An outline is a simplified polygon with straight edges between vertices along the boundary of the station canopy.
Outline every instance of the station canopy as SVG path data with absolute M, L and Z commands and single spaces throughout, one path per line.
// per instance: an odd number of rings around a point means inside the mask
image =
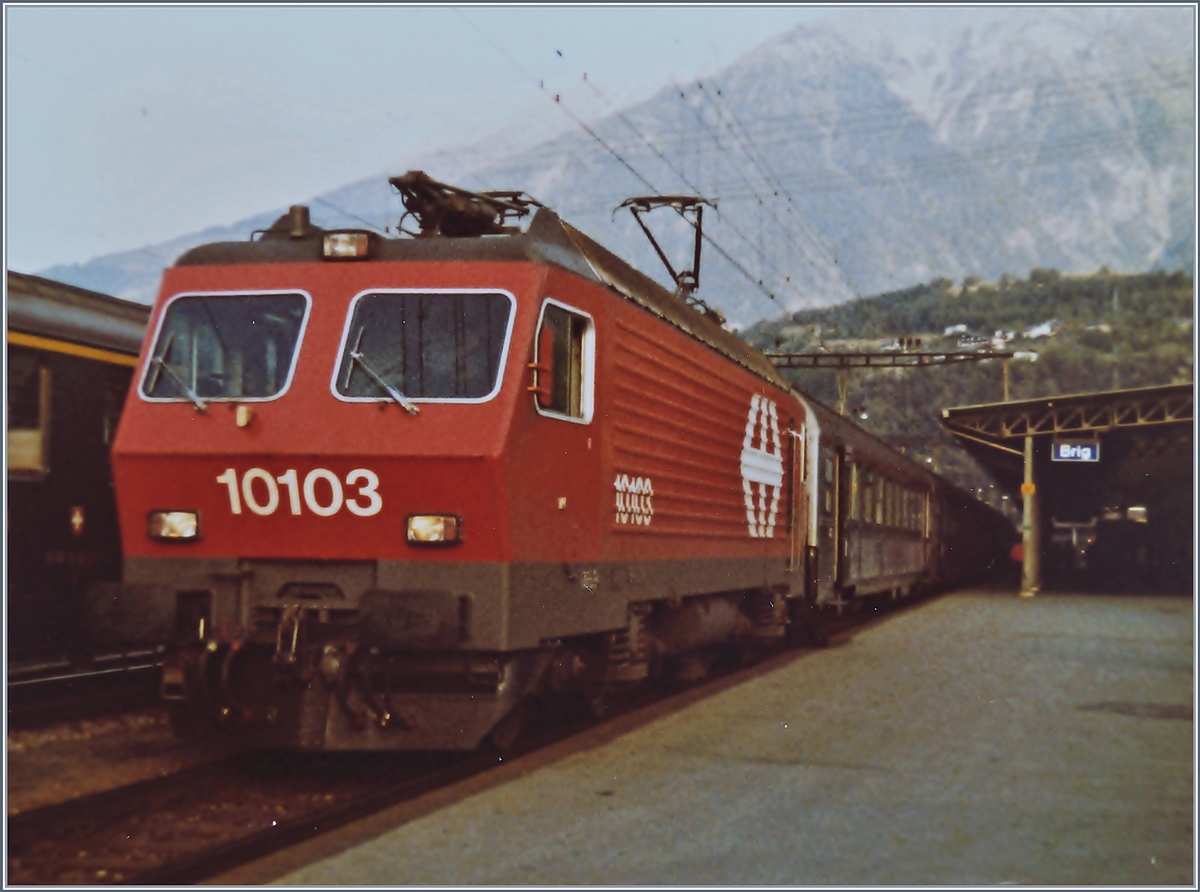
M 1000 488 L 1018 499 L 1024 477 L 1026 437 L 1034 440 L 1034 473 L 1045 535 L 1074 526 L 1117 523 L 1126 530 L 1125 541 L 1138 536 L 1151 538 L 1156 561 L 1182 574 L 1185 563 L 1190 574 L 1193 515 L 1194 459 L 1193 455 L 1194 385 L 1188 384 L 1099 392 L 942 409 L 941 425 L 991 474 Z
M 1025 437 L 1034 437 L 1045 442 L 1095 442 L 1108 446 L 1100 452 L 1102 463 L 1110 465 L 1117 459 L 1149 458 L 1176 450 L 1186 442 L 1186 453 L 1190 462 L 1193 418 L 1194 386 L 1190 383 L 1147 388 L 1098 392 L 943 409 L 940 423 L 990 471 L 1004 488 L 1016 491 L 1021 483 Z

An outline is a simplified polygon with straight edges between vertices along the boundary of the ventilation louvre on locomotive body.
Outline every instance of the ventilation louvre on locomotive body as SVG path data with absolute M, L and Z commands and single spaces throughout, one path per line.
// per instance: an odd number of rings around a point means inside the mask
M 595 703 L 655 674 L 698 678 L 723 650 L 767 648 L 804 629 L 820 606 L 879 591 L 903 593 L 944 580 L 940 526 L 943 484 L 790 389 L 766 359 L 725 330 L 703 303 L 666 291 L 540 206 L 525 231 L 505 224 L 532 209 L 517 193 L 470 194 L 410 173 L 394 180 L 423 237 L 400 239 L 314 228 L 299 208 L 252 242 L 205 245 L 188 252 L 167 272 L 112 454 L 126 556 L 123 581 L 91 592 L 93 634 L 102 640 L 170 642 L 162 686 L 178 727 L 187 733 L 235 733 L 262 745 L 320 749 L 466 749 L 511 738 L 530 700 L 578 694 Z M 852 494 L 838 483 L 856 460 L 886 480 L 887 524 L 851 520 Z M 839 558 L 838 537 L 853 532 L 872 545 L 872 575 Z

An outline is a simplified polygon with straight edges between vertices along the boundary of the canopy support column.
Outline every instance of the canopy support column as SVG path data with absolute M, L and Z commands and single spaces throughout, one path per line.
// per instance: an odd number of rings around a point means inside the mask
M 1040 498 L 1036 488 L 1034 468 L 1035 456 L 1035 437 L 1026 435 L 1024 454 L 1024 481 L 1021 487 L 1023 500 L 1022 549 L 1023 555 L 1020 597 L 1034 597 L 1041 588 L 1040 548 L 1041 539 L 1039 502 Z

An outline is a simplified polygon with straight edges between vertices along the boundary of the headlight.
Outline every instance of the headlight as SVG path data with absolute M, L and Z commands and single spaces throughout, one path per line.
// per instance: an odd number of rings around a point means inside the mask
M 323 252 L 325 257 L 331 259 L 353 259 L 368 257 L 370 242 L 368 234 L 361 232 L 338 232 L 327 234 L 323 239 Z
M 460 541 L 461 521 L 458 517 L 449 515 L 414 515 L 407 518 L 407 540 L 412 543 L 429 544 L 452 544 Z
M 148 534 L 150 538 L 158 540 L 185 540 L 198 538 L 198 513 L 190 511 L 156 511 L 150 513 L 148 520 Z

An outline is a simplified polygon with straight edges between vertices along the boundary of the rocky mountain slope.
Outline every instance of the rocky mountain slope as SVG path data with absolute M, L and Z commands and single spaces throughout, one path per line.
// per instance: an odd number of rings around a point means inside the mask
M 1184 8 L 1030 8 L 944 10 L 858 9 L 795 29 L 755 49 L 710 79 L 671 85 L 631 108 L 608 107 L 603 87 L 585 83 L 593 108 L 608 112 L 586 130 L 579 125 L 536 145 L 519 145 L 505 158 L 487 138 L 471 150 L 416 159 L 431 175 L 472 188 L 522 188 L 664 282 L 662 267 L 628 213 L 612 214 L 620 200 L 639 193 L 697 193 L 716 199 L 720 213 L 705 216 L 705 230 L 716 244 L 705 246 L 699 295 L 738 323 L 907 287 L 940 276 L 993 278 L 1042 266 L 1067 272 L 1192 269 L 1194 140 L 1192 10 Z M 42 271 L 42 275 L 141 300 L 151 299 L 162 267 L 188 246 L 216 238 L 242 238 L 280 213 L 274 210 L 259 217 L 132 252 Z M 316 221 L 332 225 L 394 225 L 402 209 L 381 175 L 310 200 Z M 667 210 L 649 219 L 681 262 L 689 253 L 689 231 Z M 578 93 L 560 104 L 580 104 Z

